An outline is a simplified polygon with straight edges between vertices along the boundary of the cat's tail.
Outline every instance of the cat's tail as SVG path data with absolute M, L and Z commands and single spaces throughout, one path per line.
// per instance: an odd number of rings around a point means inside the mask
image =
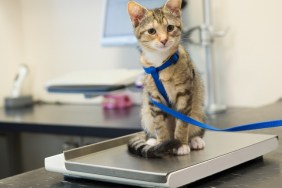
M 178 148 L 181 146 L 181 142 L 178 140 L 168 140 L 156 145 L 152 146 L 147 144 L 146 141 L 146 137 L 144 133 L 140 133 L 129 141 L 128 146 L 128 148 L 129 152 L 142 157 L 149 158 L 159 158 L 163 156 L 167 153 L 172 151 L 173 149 Z

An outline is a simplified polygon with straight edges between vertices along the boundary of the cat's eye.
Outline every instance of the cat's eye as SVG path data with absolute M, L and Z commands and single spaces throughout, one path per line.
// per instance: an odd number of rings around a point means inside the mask
M 174 30 L 174 26 L 172 25 L 168 25 L 167 28 L 167 32 L 172 32 Z
M 152 35 L 153 35 L 157 32 L 156 31 L 154 28 L 150 28 L 149 30 L 148 28 L 148 33 Z

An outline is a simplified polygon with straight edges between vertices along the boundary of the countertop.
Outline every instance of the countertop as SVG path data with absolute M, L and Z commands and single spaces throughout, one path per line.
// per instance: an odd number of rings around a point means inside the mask
M 41 103 L 33 106 L 33 107 L 14 110 L 5 110 L 4 108 L 0 109 L 0 132 L 25 132 L 48 133 L 71 135 L 87 136 L 111 138 L 133 133 L 137 132 L 141 130 L 139 113 L 140 107 L 138 106 L 132 106 L 131 108 L 118 110 L 105 110 L 99 105 L 50 104 Z
M 253 188 L 263 188 L 267 187 L 275 188 L 281 187 L 282 183 L 282 151 L 281 140 L 278 142 L 280 143 L 279 148 L 263 157 L 263 159 L 257 159 L 212 176 L 196 182 L 189 185 L 189 187 L 210 188 L 248 187 Z M 73 180 L 65 179 L 63 175 L 58 173 L 48 172 L 43 168 L 41 168 L 36 170 L 0 180 L 0 188 L 12 188 L 47 187 L 54 188 L 77 187 L 91 188 L 98 187 L 104 188 L 107 187 L 129 187 L 131 186 L 120 185 L 80 179 Z M 208 117 L 208 123 L 220 128 L 228 127 L 253 122 L 278 119 L 282 119 L 282 101 L 281 101 L 265 106 L 257 108 L 229 108 L 225 113 L 209 116 Z M 280 128 L 275 128 L 252 131 L 254 133 L 273 134 L 277 135 L 281 138 L 282 136 L 282 127 Z M 138 114 L 130 114 L 135 117 Z

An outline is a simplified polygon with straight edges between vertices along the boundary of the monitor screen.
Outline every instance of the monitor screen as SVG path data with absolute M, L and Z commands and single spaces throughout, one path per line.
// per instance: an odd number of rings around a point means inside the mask
M 134 35 L 133 30 L 130 19 L 128 14 L 127 7 L 128 0 L 106 0 L 105 6 L 104 17 L 103 28 L 101 42 L 103 46 L 113 46 L 132 45 L 136 45 L 137 41 Z M 134 0 L 139 3 L 145 7 L 150 9 L 153 8 L 161 7 L 166 1 L 167 0 Z

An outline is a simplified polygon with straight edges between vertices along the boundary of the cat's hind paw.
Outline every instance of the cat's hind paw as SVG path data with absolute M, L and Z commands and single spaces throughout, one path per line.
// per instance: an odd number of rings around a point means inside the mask
M 173 149 L 173 153 L 176 155 L 186 155 L 190 153 L 190 147 L 188 145 L 184 144 L 177 149 Z
M 189 144 L 191 148 L 191 149 L 198 150 L 203 149 L 205 146 L 205 142 L 201 137 L 197 136 L 193 138 L 192 138 Z

